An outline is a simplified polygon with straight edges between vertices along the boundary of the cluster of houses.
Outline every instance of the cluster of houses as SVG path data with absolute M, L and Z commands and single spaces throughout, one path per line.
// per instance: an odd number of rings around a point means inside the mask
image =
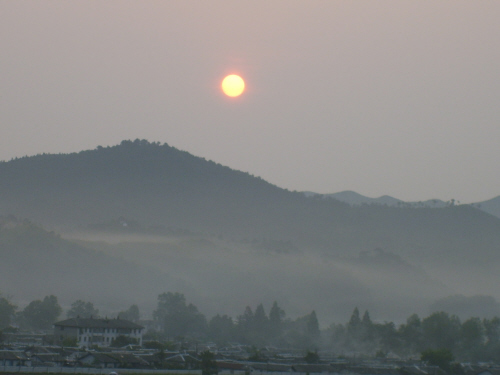
M 296 374 L 395 375 L 439 375 L 443 373 L 436 366 L 429 366 L 419 361 L 405 361 L 395 358 L 387 358 L 376 360 L 348 359 L 338 359 L 326 353 L 320 353 L 321 363 L 305 363 L 303 351 L 297 350 L 282 350 L 275 348 L 264 348 L 260 350 L 258 360 L 249 360 L 249 348 L 243 345 L 236 344 L 223 348 L 218 348 L 213 344 L 187 346 L 181 351 L 168 351 L 142 348 L 144 327 L 130 321 L 117 319 L 91 319 L 74 318 L 55 323 L 54 328 L 53 345 L 44 345 L 8 342 L 0 350 L 0 372 L 27 372 L 31 368 L 46 368 L 48 372 L 55 372 L 49 368 L 59 367 L 58 373 L 67 368 L 76 373 L 79 368 L 91 368 L 118 372 L 122 372 L 126 369 L 153 369 L 192 370 L 193 374 L 201 373 L 201 360 L 199 355 L 202 351 L 209 350 L 214 353 L 219 373 L 248 375 L 250 373 Z M 492 365 L 478 365 L 462 364 L 462 370 L 464 375 L 500 375 L 500 368 Z M 121 337 L 135 342 L 119 348 L 114 344 Z M 78 345 L 69 347 L 62 345 L 69 340 Z

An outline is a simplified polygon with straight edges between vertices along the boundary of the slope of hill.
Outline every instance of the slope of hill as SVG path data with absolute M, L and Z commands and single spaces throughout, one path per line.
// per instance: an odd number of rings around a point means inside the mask
M 354 206 L 359 205 L 382 205 L 402 207 L 402 206 L 409 207 L 420 208 L 424 207 L 435 208 L 444 207 L 450 204 L 438 199 L 433 199 L 417 202 L 406 202 L 396 198 L 386 195 L 376 198 L 367 197 L 353 191 L 343 191 L 338 193 L 326 194 L 320 194 L 319 196 L 336 199 L 340 201 Z M 303 192 L 307 196 L 313 196 L 318 194 L 310 192 Z
M 179 286 L 217 299 L 214 291 L 222 291 L 224 285 L 238 285 L 256 300 L 259 290 L 269 299 L 281 297 L 296 307 L 318 303 L 327 311 L 338 301 L 350 309 L 363 301 L 381 310 L 386 306 L 395 306 L 387 302 L 390 295 L 397 296 L 409 307 L 411 298 L 423 307 L 424 301 L 452 294 L 489 294 L 499 297 L 496 287 L 496 270 L 500 262 L 500 220 L 471 206 L 447 206 L 442 208 L 374 205 L 351 206 L 336 199 L 305 195 L 279 188 L 251 175 L 231 169 L 166 145 L 137 140 L 124 141 L 120 145 L 70 154 L 33 156 L 0 163 L 0 215 L 14 214 L 60 231 L 63 236 L 71 232 L 74 239 L 84 239 L 93 234 L 101 236 L 103 231 L 113 232 L 120 243 L 110 246 L 97 242 L 75 244 L 63 242 L 77 252 L 77 247 L 98 249 L 110 256 L 126 256 L 129 264 L 139 264 L 156 270 L 139 282 L 142 286 L 134 295 L 149 295 Z M 360 253 L 378 248 L 394 255 L 368 264 L 349 261 Z M 18 281 L 8 267 L 29 272 L 37 266 L 29 262 L 24 264 L 6 247 L 2 252 L 21 263 L 5 265 L 8 277 Z M 380 265 L 380 260 L 403 259 L 397 271 Z M 189 246 L 171 247 L 179 236 L 198 239 Z M 112 261 L 95 259 L 81 262 L 83 269 L 93 270 L 92 264 Z M 57 275 L 57 283 L 65 282 L 61 272 L 47 266 L 44 273 Z M 137 242 L 123 235 L 157 236 Z M 71 278 L 85 278 L 83 271 L 76 270 L 65 275 Z M 181 281 L 176 283 L 164 278 L 167 270 Z M 265 250 L 275 254 L 273 259 L 255 254 Z M 97 289 L 96 284 L 79 288 L 79 293 Z M 177 252 L 178 264 L 169 258 L 178 247 L 185 251 Z M 115 285 L 115 279 L 100 279 L 101 283 Z M 163 256 L 166 261 L 150 263 L 155 256 Z M 111 273 L 135 274 L 125 268 Z M 45 280 L 45 291 L 56 285 Z M 35 274 L 41 281 L 43 272 L 36 270 Z M 407 273 L 404 264 L 411 265 L 412 272 Z M 390 285 L 408 288 L 399 291 Z M 47 263 L 57 264 L 57 256 Z M 262 260 L 252 265 L 253 258 Z M 147 291 L 146 285 L 156 285 Z M 124 280 L 124 288 L 131 284 Z M 91 271 L 89 279 L 96 275 Z
M 376 204 L 394 206 L 403 201 L 386 195 L 376 198 L 370 198 L 357 193 L 352 191 L 344 191 L 339 193 L 327 194 L 325 195 L 327 196 L 352 205 L 371 204 Z
M 490 214 L 500 218 L 500 196 L 497 196 L 497 197 L 484 201 L 476 203 L 475 206 L 482 210 L 483 211 L 490 213 Z
M 63 303 L 69 304 L 78 299 L 92 300 L 99 304 L 104 304 L 111 309 L 122 309 L 133 303 L 154 302 L 158 293 L 162 292 L 162 285 L 176 285 L 179 281 L 151 268 L 137 265 L 61 238 L 57 233 L 47 231 L 25 220 L 20 221 L 13 217 L 0 218 L 0 284 L 5 295 L 12 295 L 16 302 L 22 304 L 55 293 Z
M 235 238 L 289 240 L 298 246 L 338 254 L 369 250 L 378 247 L 405 252 L 412 256 L 418 248 L 418 257 L 430 256 L 436 258 L 452 252 L 467 257 L 473 247 L 486 254 L 498 256 L 488 244 L 500 244 L 500 222 L 471 207 L 461 206 L 438 209 L 403 209 L 381 206 L 353 207 L 334 199 L 307 198 L 302 194 L 281 189 L 249 174 L 233 170 L 168 146 L 136 140 L 122 142 L 119 146 L 109 147 L 63 155 L 39 155 L 0 163 L 0 213 L 25 217 L 47 226 L 64 229 L 86 226 L 125 217 L 145 224 L 187 229 L 195 232 L 219 234 Z
M 85 239 L 67 240 L 52 232 L 48 232 L 30 222 L 9 218 L 0 218 L 0 281 L 3 293 L 13 296 L 14 302 L 22 307 L 30 301 L 51 294 L 56 295 L 64 307 L 79 299 L 91 301 L 103 312 L 117 312 L 134 303 L 139 305 L 144 317 L 150 315 L 155 307 L 157 295 L 167 291 L 177 291 L 185 294 L 209 317 L 219 313 L 236 317 L 249 304 L 253 306 L 263 302 L 267 308 L 277 299 L 290 316 L 300 316 L 315 308 L 325 324 L 344 320 L 351 312 L 354 305 L 366 306 L 376 315 L 404 317 L 416 311 L 423 312 L 423 308 L 437 298 L 445 296 L 451 292 L 399 257 L 382 252 L 343 259 L 322 259 L 314 255 L 300 252 L 284 253 L 281 246 L 273 247 L 266 241 L 258 243 L 236 242 L 192 233 L 157 236 L 117 233 L 88 232 Z M 397 289 L 392 281 L 396 276 L 399 280 Z
M 352 206 L 365 205 L 383 205 L 400 207 L 404 206 L 406 207 L 423 208 L 421 207 L 437 208 L 449 206 L 451 202 L 446 202 L 439 199 L 433 199 L 417 202 L 407 202 L 386 195 L 376 198 L 367 197 L 352 191 L 345 191 L 329 194 L 319 194 L 307 191 L 309 192 L 303 192 L 306 197 L 316 197 L 333 198 Z M 471 204 L 473 206 L 496 217 L 500 218 L 500 196 L 488 200 Z

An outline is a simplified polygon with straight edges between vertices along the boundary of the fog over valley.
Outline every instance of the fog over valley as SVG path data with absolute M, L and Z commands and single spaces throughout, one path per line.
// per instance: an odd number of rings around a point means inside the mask
M 464 319 L 471 316 L 491 317 L 500 313 L 497 270 L 500 263 L 500 218 L 482 210 L 486 204 L 463 205 L 452 201 L 430 204 L 394 204 L 371 202 L 362 204 L 340 200 L 332 196 L 292 192 L 270 184 L 262 179 L 198 157 L 165 144 L 137 140 L 70 154 L 46 154 L 20 158 L 0 163 L 0 277 L 1 293 L 20 306 L 50 294 L 56 295 L 63 306 L 68 307 L 77 299 L 91 301 L 104 313 L 113 314 L 137 303 L 144 317 L 151 317 L 160 293 L 180 291 L 208 317 L 226 314 L 236 319 L 249 305 L 253 308 L 262 303 L 267 312 L 276 300 L 291 318 L 304 316 L 314 310 L 322 327 L 348 320 L 354 308 L 369 310 L 373 320 L 404 322 L 413 312 L 423 316 L 437 310 L 445 310 Z
M 32 1 L 0 0 L 0 372 L 122 373 L 140 371 L 187 370 L 202 375 L 263 373 L 417 375 L 500 375 L 500 175 L 498 171 L 500 128 L 500 42 L 500 1 L 300 0 L 182 0 Z

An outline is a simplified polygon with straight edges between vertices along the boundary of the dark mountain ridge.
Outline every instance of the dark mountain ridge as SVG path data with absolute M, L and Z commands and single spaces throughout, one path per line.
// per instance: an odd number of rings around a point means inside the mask
M 463 205 L 440 208 L 403 208 L 380 206 L 352 207 L 335 199 L 320 199 L 279 188 L 259 178 L 192 155 L 164 144 L 137 141 L 123 141 L 119 146 L 103 147 L 77 153 L 56 155 L 48 154 L 22 158 L 0 163 L 0 214 L 13 214 L 31 219 L 44 225 L 64 230 L 126 217 L 148 225 L 160 225 L 235 238 L 280 240 L 289 241 L 304 249 L 317 249 L 329 254 L 340 254 L 370 250 L 378 247 L 416 257 L 428 257 L 437 260 L 450 253 L 472 258 L 471 249 L 476 249 L 473 258 L 477 259 L 478 250 L 485 262 L 497 257 L 500 244 L 500 221 L 470 206 Z
M 0 280 L 18 298 L 44 293 L 55 293 L 71 304 L 73 298 L 110 301 L 136 303 L 146 298 L 152 311 L 156 294 L 166 291 L 181 291 L 213 313 L 234 313 L 247 304 L 270 303 L 278 298 L 290 313 L 301 315 L 312 307 L 332 318 L 349 314 L 355 305 L 368 307 L 375 314 L 391 319 L 398 313 L 404 316 L 427 307 L 434 300 L 452 294 L 479 294 L 500 297 L 496 289 L 496 274 L 500 260 L 500 220 L 469 205 L 449 205 L 443 208 L 373 205 L 352 206 L 334 199 L 288 191 L 249 174 L 231 169 L 166 145 L 137 140 L 123 142 L 119 145 L 69 154 L 31 156 L 0 163 L 0 216 L 13 215 L 30 220 L 61 233 L 62 238 L 29 226 L 13 237 L 17 229 L 4 228 L 0 235 L 0 254 L 4 260 Z M 23 283 L 23 274 L 29 274 L 28 283 Z
M 319 194 L 307 191 L 302 193 L 309 197 L 316 196 L 326 198 L 333 198 L 353 206 L 364 205 L 384 205 L 402 207 L 409 207 L 420 208 L 424 207 L 435 208 L 450 206 L 455 204 L 455 200 L 444 201 L 439 199 L 430 199 L 423 201 L 405 201 L 386 195 L 376 198 L 367 197 L 353 191 L 345 191 L 329 194 Z M 484 201 L 472 203 L 471 205 L 483 211 L 500 218 L 500 196 Z

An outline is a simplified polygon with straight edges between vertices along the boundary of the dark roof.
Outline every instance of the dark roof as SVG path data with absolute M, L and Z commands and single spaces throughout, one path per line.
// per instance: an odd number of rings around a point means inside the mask
M 32 359 L 35 358 L 39 360 L 44 363 L 47 362 L 66 362 L 65 358 L 58 354 L 52 353 L 39 353 L 32 356 Z
M 292 371 L 296 372 L 311 373 L 330 373 L 334 372 L 334 368 L 328 365 L 324 364 L 297 364 L 292 366 Z
M 92 357 L 99 363 L 119 363 L 119 359 L 110 356 L 106 353 L 96 352 L 90 352 L 92 353 L 87 353 L 82 356 L 78 359 L 78 361 L 82 360 L 88 357 Z
M 165 359 L 165 361 L 172 362 L 177 362 L 184 363 L 188 361 L 196 362 L 200 362 L 200 360 L 188 354 L 183 354 L 179 353 L 179 354 L 174 355 Z
M 141 358 L 129 353 L 116 353 L 112 352 L 114 353 L 106 353 L 106 355 L 118 361 L 122 364 L 139 365 L 148 365 L 148 362 Z
M 286 364 L 264 363 L 253 363 L 248 365 L 250 366 L 248 367 L 252 367 L 254 370 L 268 372 L 291 372 L 291 365 Z
M 24 361 L 28 360 L 24 357 L 23 353 L 17 352 L 0 350 L 0 360 L 15 360 Z
M 227 361 L 216 361 L 217 365 L 218 368 L 222 370 L 243 370 L 245 367 L 245 365 L 241 363 L 237 362 Z
M 103 328 L 126 329 L 143 329 L 144 327 L 130 321 L 122 319 L 105 319 L 83 318 L 73 318 L 54 323 L 55 326 L 69 327 L 78 328 Z

